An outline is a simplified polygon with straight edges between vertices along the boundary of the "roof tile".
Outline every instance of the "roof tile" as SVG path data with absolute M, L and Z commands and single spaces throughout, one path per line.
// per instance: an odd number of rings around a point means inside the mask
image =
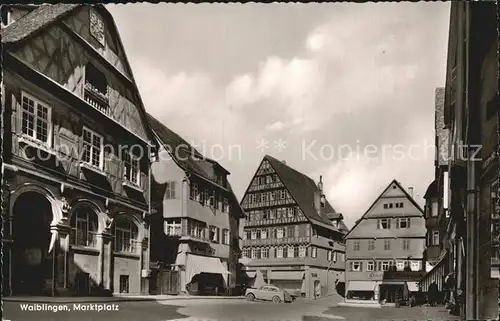
M 15 43 L 22 40 L 48 25 L 54 22 L 77 7 L 82 6 L 81 4 L 65 4 L 62 3 L 58 4 L 43 4 L 6 27 L 0 31 L 1 38 L 2 43 Z
M 314 206 L 315 193 L 317 189 L 317 184 L 308 176 L 294 169 L 282 162 L 268 155 L 267 154 L 264 158 L 269 162 L 282 181 L 294 198 L 306 217 L 310 220 L 329 225 L 335 228 L 328 217 L 328 216 L 336 212 L 327 199 L 324 211 L 321 216 L 318 214 Z

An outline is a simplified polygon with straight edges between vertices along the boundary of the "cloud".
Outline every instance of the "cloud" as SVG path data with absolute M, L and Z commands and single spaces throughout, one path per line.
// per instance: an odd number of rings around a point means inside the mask
M 366 155 L 352 154 L 348 161 L 334 162 L 327 160 L 301 160 L 300 140 L 317 140 L 319 144 L 354 144 L 358 140 L 378 145 L 394 140 L 408 146 L 420 139 L 432 139 L 434 88 L 443 84 L 447 32 L 446 11 L 431 10 L 447 4 L 370 4 L 341 6 L 342 10 L 332 10 L 331 18 L 315 26 L 303 39 L 296 39 L 302 48 L 286 55 L 278 55 L 270 47 L 268 57 L 250 62 L 239 56 L 230 56 L 241 61 L 243 68 L 224 81 L 201 68 L 183 70 L 180 66 L 163 67 L 143 56 L 131 57 L 132 67 L 148 111 L 188 140 L 221 145 L 228 149 L 230 144 L 237 144 L 243 149 L 242 159 L 225 158 L 220 162 L 232 172 L 231 181 L 238 197 L 244 192 L 255 169 L 264 153 L 274 154 L 299 170 L 324 175 L 329 198 L 336 209 L 345 213 L 350 226 L 363 213 L 385 185 L 394 178 L 415 187 L 416 194 L 425 190 L 433 175 L 432 155 L 418 160 L 411 159 L 375 161 L 367 159 Z M 262 138 L 271 140 L 282 138 L 288 141 L 286 150 L 280 153 L 270 148 L 262 153 L 255 149 L 255 141 Z M 210 40 L 212 46 L 227 46 L 225 37 Z M 188 50 L 203 50 L 190 41 Z

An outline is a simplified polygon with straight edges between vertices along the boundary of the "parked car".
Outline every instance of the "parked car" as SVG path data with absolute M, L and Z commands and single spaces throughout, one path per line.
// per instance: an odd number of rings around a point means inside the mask
M 266 285 L 257 289 L 253 288 L 247 289 L 245 295 L 247 300 L 251 301 L 258 300 L 271 301 L 276 303 L 287 302 L 293 302 L 292 296 L 288 292 L 281 289 L 275 286 L 270 285 Z

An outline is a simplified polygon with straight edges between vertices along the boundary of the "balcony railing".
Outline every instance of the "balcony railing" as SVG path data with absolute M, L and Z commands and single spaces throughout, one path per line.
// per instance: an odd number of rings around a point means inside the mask
M 102 93 L 97 89 L 90 84 L 91 83 L 86 83 L 85 86 L 85 90 L 84 97 L 85 101 L 101 112 L 108 116 L 110 116 L 109 100 L 107 96 Z
M 75 246 L 84 247 L 90 247 L 94 248 L 98 245 L 97 244 L 96 232 L 81 233 L 78 231 L 73 230 L 70 236 L 70 243 Z
M 266 239 L 244 240 L 243 239 L 242 244 L 245 248 L 245 246 L 272 246 L 276 245 L 295 244 L 299 244 L 310 243 L 311 239 L 310 237 L 306 236 L 302 237 L 296 237 L 274 238 Z

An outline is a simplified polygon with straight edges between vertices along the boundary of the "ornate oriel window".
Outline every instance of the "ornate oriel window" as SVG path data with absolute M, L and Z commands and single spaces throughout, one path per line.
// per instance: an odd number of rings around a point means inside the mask
M 114 229 L 114 249 L 116 252 L 120 252 L 137 253 L 138 235 L 138 229 L 137 225 L 132 222 L 128 219 L 122 217 L 116 218 Z
M 96 11 L 91 9 L 90 12 L 90 33 L 100 44 L 104 46 L 105 44 L 105 31 L 104 22 L 102 18 Z
M 71 244 L 78 246 L 89 247 L 96 247 L 96 235 L 97 231 L 98 221 L 96 213 L 92 210 L 88 208 L 79 208 L 75 210 L 75 211 L 71 219 L 71 225 L 72 229 L 71 238 Z

